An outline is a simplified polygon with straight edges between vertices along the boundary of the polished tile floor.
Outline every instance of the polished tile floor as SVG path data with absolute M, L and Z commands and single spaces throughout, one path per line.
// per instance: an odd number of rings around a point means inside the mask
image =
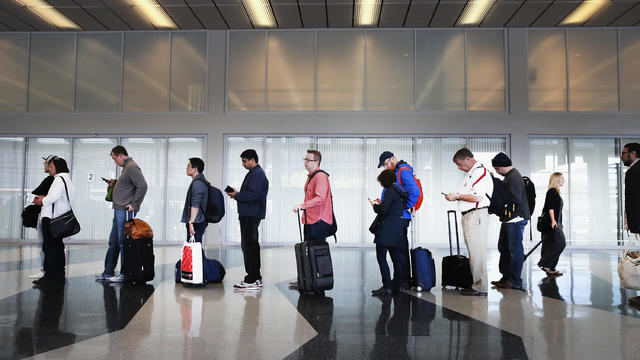
M 637 293 L 620 288 L 617 273 L 618 251 L 581 250 L 565 251 L 557 268 L 566 274 L 558 278 L 547 278 L 535 265 L 537 254 L 532 255 L 523 272 L 527 292 L 511 290 L 490 290 L 488 297 L 462 297 L 454 290 L 437 287 L 421 294 L 409 291 L 382 299 L 370 296 L 370 290 L 380 286 L 374 249 L 333 248 L 335 287 L 323 295 L 302 295 L 286 287 L 296 277 L 292 247 L 264 249 L 262 253 L 264 288 L 259 291 L 234 291 L 232 284 L 244 275 L 241 250 L 237 247 L 209 248 L 206 255 L 220 260 L 228 269 L 224 284 L 209 285 L 205 288 L 189 288 L 173 283 L 173 273 L 180 247 L 156 247 L 156 279 L 143 286 L 97 283 L 93 275 L 102 269 L 105 248 L 85 245 L 68 246 L 67 284 L 59 288 L 32 289 L 28 276 L 39 269 L 39 252 L 35 246 L 1 245 L 0 253 L 0 359 L 319 359 L 608 359 L 637 359 L 640 352 L 640 311 L 627 305 L 627 298 Z M 491 249 L 489 261 L 490 279 L 497 279 L 498 252 Z M 448 251 L 435 250 L 437 265 Z

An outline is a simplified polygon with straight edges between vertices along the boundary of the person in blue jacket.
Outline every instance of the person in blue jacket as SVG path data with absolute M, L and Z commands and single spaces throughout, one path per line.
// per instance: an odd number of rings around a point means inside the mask
M 241 240 L 241 246 L 243 254 L 246 273 L 244 280 L 234 285 L 235 289 L 248 290 L 258 290 L 262 288 L 262 277 L 260 271 L 261 265 L 260 254 L 259 235 L 258 231 L 261 220 L 265 218 L 266 210 L 266 206 L 269 183 L 264 171 L 258 163 L 258 157 L 257 152 L 253 149 L 247 149 L 240 154 L 243 167 L 248 170 L 242 184 L 239 192 L 232 188 L 228 195 L 237 202 L 240 226 Z
M 408 194 L 401 186 L 395 183 L 396 177 L 395 173 L 392 169 L 382 170 L 377 179 L 384 189 L 382 200 L 369 201 L 377 214 L 376 221 L 376 226 L 372 229 L 375 234 L 376 253 L 382 279 L 382 287 L 371 292 L 375 296 L 381 296 L 391 294 L 393 290 L 399 288 L 399 283 L 408 271 L 409 264 L 403 260 L 403 255 L 405 250 L 404 223 L 402 216 Z M 389 251 L 394 269 L 394 280 L 391 279 L 390 272 L 386 258 Z
M 413 168 L 403 160 L 398 160 L 391 151 L 384 151 L 379 158 L 378 168 L 383 167 L 386 169 L 394 170 L 396 177 L 396 183 L 400 185 L 408 194 L 408 199 L 402 216 L 403 228 L 403 244 L 401 260 L 402 264 L 399 268 L 403 269 L 403 273 L 399 275 L 398 290 L 410 289 L 409 253 L 408 231 L 415 205 L 419 198 L 420 194 L 420 189 L 415 179 Z

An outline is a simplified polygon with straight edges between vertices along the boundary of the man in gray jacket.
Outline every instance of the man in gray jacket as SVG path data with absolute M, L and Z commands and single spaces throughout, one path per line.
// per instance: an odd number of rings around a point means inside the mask
M 498 174 L 504 176 L 504 181 L 506 188 L 510 195 L 509 202 L 515 203 L 516 207 L 514 217 L 503 222 L 500 229 L 500 233 L 498 243 L 498 248 L 500 255 L 499 264 L 499 268 L 502 278 L 498 281 L 492 281 L 491 284 L 499 288 L 509 288 L 523 291 L 521 274 L 524 261 L 523 236 L 523 231 L 530 217 L 530 212 L 523 178 L 517 169 L 513 167 L 511 160 L 507 155 L 501 152 L 492 159 L 492 165 Z
M 110 153 L 111 157 L 117 165 L 123 168 L 120 176 L 118 180 L 112 179 L 108 181 L 110 186 L 115 182 L 113 192 L 113 205 L 114 213 L 112 227 L 109 239 L 109 245 L 105 259 L 104 271 L 100 274 L 96 275 L 96 280 L 107 280 L 113 282 L 121 282 L 125 280 L 124 275 L 115 276 L 115 270 L 118 260 L 118 256 L 120 256 L 122 267 L 122 256 L 124 236 L 124 225 L 127 219 L 132 219 L 140 209 L 141 204 L 147 192 L 147 184 L 139 166 L 129 157 L 126 149 L 122 146 L 115 146 Z

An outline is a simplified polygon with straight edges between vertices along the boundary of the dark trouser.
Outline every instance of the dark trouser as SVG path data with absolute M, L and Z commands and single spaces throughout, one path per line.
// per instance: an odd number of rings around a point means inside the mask
M 403 219 L 403 242 L 402 246 L 396 248 L 393 250 L 398 252 L 399 270 L 397 273 L 394 270 L 394 280 L 398 287 L 409 287 L 411 282 L 410 265 L 409 243 L 408 238 L 408 230 L 410 223 L 411 219 Z
M 52 238 L 50 234 L 49 228 L 51 220 L 50 218 L 42 218 L 43 241 L 44 263 L 44 270 L 45 274 L 44 277 L 48 279 L 64 279 L 65 275 L 65 263 L 64 244 L 62 238 Z
M 406 250 L 399 247 L 389 247 L 376 244 L 376 255 L 382 279 L 383 288 L 390 290 L 397 289 L 401 286 L 405 286 L 409 283 L 401 281 L 408 272 L 409 263 L 404 261 L 403 255 Z M 386 257 L 388 252 L 390 254 L 394 270 L 394 277 L 392 281 L 390 271 Z
M 526 226 L 528 220 L 523 220 L 515 223 L 502 223 L 498 243 L 498 249 L 500 254 L 499 265 L 499 269 L 502 276 L 501 281 L 509 281 L 513 287 L 522 287 L 522 283 L 521 274 L 524 261 L 523 236 L 524 227 Z
M 322 220 L 318 220 L 316 223 L 310 224 L 304 224 L 304 241 L 308 241 L 321 242 L 326 241 L 327 235 L 330 225 Z
M 244 279 L 244 283 L 252 283 L 258 280 L 263 280 L 260 271 L 261 266 L 259 238 L 259 225 L 262 220 L 254 217 L 239 216 L 241 239 L 241 246 L 243 253 L 245 269 L 247 274 Z
M 546 267 L 554 271 L 560 256 L 566 245 L 565 237 L 561 228 L 557 227 L 556 229 L 542 234 L 542 243 L 541 258 L 538 264 L 541 267 Z
M 202 243 L 202 239 L 208 225 L 208 222 L 204 221 L 199 223 L 194 223 L 194 232 L 195 230 L 194 238 L 196 242 Z M 187 222 L 186 226 L 187 238 L 188 240 L 190 238 L 189 229 L 189 224 Z

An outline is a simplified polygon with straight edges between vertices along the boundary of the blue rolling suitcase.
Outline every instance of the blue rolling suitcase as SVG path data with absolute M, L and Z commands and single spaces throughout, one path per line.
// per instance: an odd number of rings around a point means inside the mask
M 411 260 L 413 284 L 414 289 L 419 292 L 424 291 L 428 291 L 436 284 L 436 273 L 434 260 L 430 251 L 421 247 L 419 247 L 411 250 Z

